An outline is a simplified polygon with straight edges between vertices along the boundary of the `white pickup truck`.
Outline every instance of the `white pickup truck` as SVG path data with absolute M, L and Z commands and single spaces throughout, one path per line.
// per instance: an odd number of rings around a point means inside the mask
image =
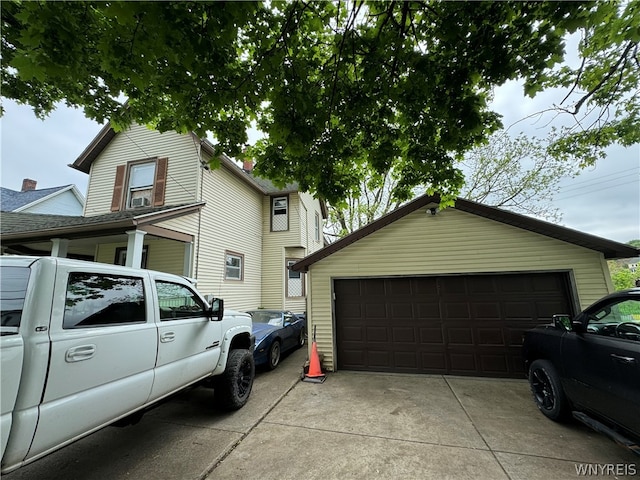
M 222 300 L 215 299 L 209 304 L 186 278 L 160 272 L 53 257 L 1 256 L 0 260 L 1 360 L 1 472 L 6 473 L 38 459 L 110 424 L 134 422 L 150 407 L 177 391 L 205 380 L 213 382 L 215 402 L 224 409 L 237 409 L 245 405 L 251 391 L 255 372 L 250 315 L 240 312 L 224 311 Z

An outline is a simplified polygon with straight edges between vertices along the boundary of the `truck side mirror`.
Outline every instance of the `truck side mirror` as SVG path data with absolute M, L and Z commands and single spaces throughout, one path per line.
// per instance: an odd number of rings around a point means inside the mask
M 224 314 L 224 303 L 223 299 L 217 298 L 213 298 L 211 301 L 211 320 L 222 321 Z
M 562 330 L 569 331 L 573 330 L 571 319 L 569 315 L 565 314 L 557 314 L 553 316 L 553 322 L 555 327 Z

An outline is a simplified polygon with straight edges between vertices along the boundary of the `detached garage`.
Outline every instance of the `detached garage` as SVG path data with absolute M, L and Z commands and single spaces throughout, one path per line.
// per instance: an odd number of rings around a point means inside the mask
M 521 344 L 523 331 L 541 323 L 549 323 L 554 313 L 575 313 L 612 290 L 606 259 L 638 256 L 638 250 L 632 247 L 495 208 L 460 199 L 451 207 L 438 211 L 435 207 L 440 200 L 425 195 L 297 263 L 292 268 L 306 273 L 309 292 L 307 310 L 310 329 L 316 328 L 316 340 L 324 368 L 366 371 L 465 375 L 522 378 Z

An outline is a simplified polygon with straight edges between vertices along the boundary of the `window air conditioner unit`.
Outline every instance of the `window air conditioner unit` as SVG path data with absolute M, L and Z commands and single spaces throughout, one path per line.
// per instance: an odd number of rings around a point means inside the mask
M 149 205 L 149 201 L 147 198 L 143 197 L 139 197 L 137 198 L 133 198 L 131 201 L 131 207 L 140 207 L 147 206 Z

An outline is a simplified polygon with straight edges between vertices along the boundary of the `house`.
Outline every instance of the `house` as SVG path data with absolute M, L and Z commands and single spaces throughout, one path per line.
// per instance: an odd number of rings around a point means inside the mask
M 192 134 L 162 133 L 136 125 L 118 134 L 106 125 L 71 166 L 90 175 L 83 216 L 67 217 L 48 215 L 2 213 L 0 232 L 3 250 L 8 253 L 60 255 L 164 271 L 195 278 L 200 292 L 223 298 L 229 307 L 242 310 L 260 308 L 288 309 L 297 312 L 306 311 L 306 294 L 305 275 L 288 269 L 290 265 L 323 247 L 322 229 L 326 211 L 321 201 L 291 185 L 279 189 L 270 182 L 253 175 L 250 162 L 242 168 L 225 156 L 218 157 L 219 168 L 210 169 L 208 165 L 214 154 L 214 145 Z
M 606 259 L 636 257 L 639 251 L 633 247 L 463 199 L 457 199 L 455 206 L 438 211 L 439 197 L 422 196 L 296 263 L 292 269 L 307 275 L 310 292 L 307 310 L 310 330 L 315 329 L 318 352 L 323 356 L 323 367 L 330 371 L 341 369 L 386 372 L 423 373 L 523 378 L 521 351 L 522 332 L 538 324 L 551 322 L 553 313 L 574 314 L 613 290 Z
M 36 189 L 37 181 L 30 179 L 24 179 L 21 190 L 17 191 L 2 187 L 0 190 L 0 210 L 11 212 L 19 212 L 48 214 L 71 215 L 82 215 L 85 199 L 74 185 L 68 185 L 57 187 L 42 189 Z

